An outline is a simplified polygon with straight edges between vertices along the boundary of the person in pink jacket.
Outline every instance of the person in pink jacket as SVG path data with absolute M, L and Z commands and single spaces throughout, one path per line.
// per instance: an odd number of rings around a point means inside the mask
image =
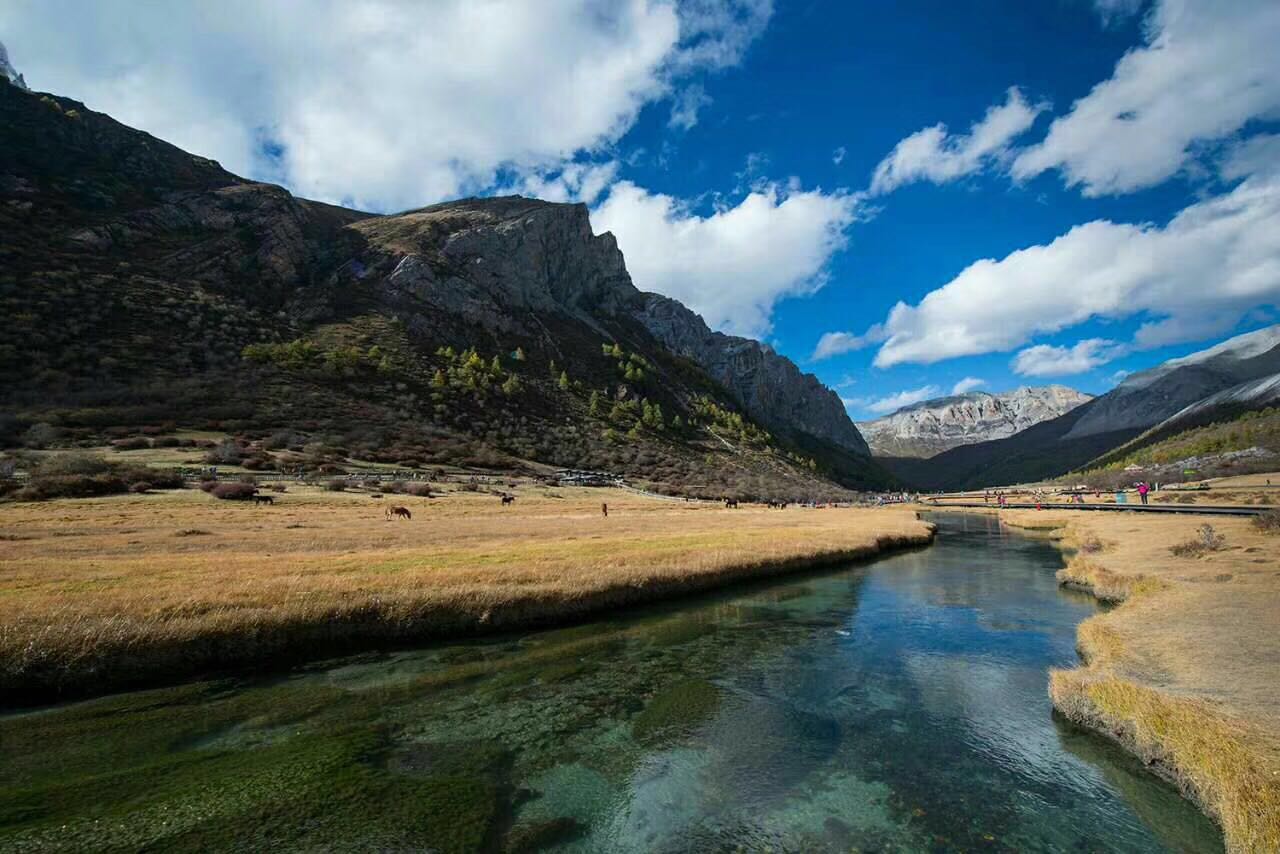
M 1138 492 L 1140 496 L 1141 503 L 1144 505 L 1148 505 L 1148 495 L 1150 488 L 1148 484 L 1144 481 L 1138 484 Z

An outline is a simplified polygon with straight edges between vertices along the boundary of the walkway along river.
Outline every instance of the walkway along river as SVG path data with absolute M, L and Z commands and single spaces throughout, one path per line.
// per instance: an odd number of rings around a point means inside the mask
M 1052 575 L 1062 560 L 1046 543 L 1003 531 L 989 516 L 939 515 L 940 534 L 935 546 L 859 566 L 743 587 L 574 627 L 323 663 L 272 680 L 207 682 L 123 695 L 0 719 L 0 850 L 272 848 L 276 851 L 313 850 L 798 851 L 1219 851 L 1223 843 L 1215 826 L 1110 743 L 1055 721 L 1046 694 L 1047 668 L 1074 662 L 1075 625 L 1098 607 L 1088 597 L 1059 590 Z

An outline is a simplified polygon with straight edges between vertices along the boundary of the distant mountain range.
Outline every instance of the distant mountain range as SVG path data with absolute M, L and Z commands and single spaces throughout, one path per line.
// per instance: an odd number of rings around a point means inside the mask
M 885 417 L 857 425 L 875 455 L 893 457 L 930 457 L 959 446 L 1008 437 L 1037 424 L 1058 417 L 1091 400 L 1091 396 L 1061 385 L 1051 385 L 1042 387 L 1023 387 L 1004 393 L 973 392 L 928 400 L 905 407 Z
M 1280 379 L 1280 325 L 1234 337 L 1215 346 L 1128 377 L 1113 390 L 1054 418 L 1002 439 L 957 447 L 927 459 L 885 457 L 882 461 L 903 480 L 923 489 L 975 488 L 1040 480 L 1075 470 L 1125 445 L 1128 450 L 1138 446 L 1133 440 L 1153 434 L 1164 435 L 1274 402 Z

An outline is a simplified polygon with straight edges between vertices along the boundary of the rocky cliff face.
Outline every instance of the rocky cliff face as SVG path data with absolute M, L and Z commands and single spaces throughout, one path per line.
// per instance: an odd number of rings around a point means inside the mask
M 803 433 L 832 443 L 849 452 L 867 456 L 871 453 L 835 393 L 759 342 L 712 332 L 700 317 L 673 299 L 636 290 L 612 234 L 593 235 L 585 205 L 554 204 L 516 196 L 450 202 L 391 217 L 371 218 L 352 225 L 380 254 L 365 258 L 367 274 L 384 275 L 385 293 L 423 330 L 447 317 L 459 317 L 499 334 L 539 335 L 544 315 L 567 315 L 613 340 L 616 322 L 638 321 L 656 341 L 672 353 L 690 359 L 727 390 L 744 412 L 772 431 L 787 436 Z
M 1007 437 L 1040 423 L 1056 418 L 1091 400 L 1091 396 L 1060 385 L 1024 387 L 1002 394 L 976 392 L 929 400 L 902 409 L 886 417 L 857 425 L 877 457 L 929 457 L 957 447 Z
M 639 317 L 649 332 L 669 349 L 694 361 L 728 389 L 748 412 L 772 430 L 788 433 L 798 430 L 832 442 L 849 451 L 860 454 L 871 454 L 868 446 L 847 414 L 838 395 L 821 384 L 814 375 L 801 373 L 795 364 L 756 341 L 711 331 L 700 317 L 676 301 L 660 295 L 646 293 L 640 306 Z

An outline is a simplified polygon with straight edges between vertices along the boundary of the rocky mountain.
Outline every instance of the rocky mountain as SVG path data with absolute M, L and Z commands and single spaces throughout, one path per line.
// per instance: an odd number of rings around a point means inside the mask
M 1007 437 L 1042 422 L 1058 417 L 1092 399 L 1090 395 L 1059 385 L 1024 387 L 1000 394 L 973 392 L 928 400 L 908 406 L 880 419 L 858 423 L 857 427 L 877 456 L 927 458 L 959 446 Z
M 1139 447 L 1135 440 L 1156 441 L 1169 433 L 1265 405 L 1272 388 L 1267 379 L 1280 371 L 1280 324 L 1230 339 L 1220 344 L 1129 377 L 1116 388 L 1060 416 L 1003 439 L 954 448 L 929 459 L 885 459 L 890 469 L 905 481 L 927 489 L 977 488 L 1053 478 L 1078 468 L 1106 461 L 1118 449 Z M 1166 429 L 1151 430 L 1168 419 L 1174 419 Z
M 700 317 L 677 301 L 657 294 L 645 293 L 642 299 L 637 316 L 653 336 L 673 352 L 691 359 L 727 388 L 756 419 L 772 429 L 784 432 L 795 431 L 827 440 L 853 453 L 867 455 L 872 452 L 848 415 L 837 393 L 822 385 L 814 375 L 801 373 L 794 363 L 757 341 L 711 331 Z
M 11 65 L 6 48 L 3 43 L 0 43 L 0 76 L 19 88 L 26 90 L 28 88 L 22 75 Z
M 1280 323 L 1260 330 L 1234 337 L 1215 346 L 1181 358 L 1170 360 L 1156 367 L 1128 377 L 1090 409 L 1088 415 L 1075 424 L 1067 437 L 1076 438 L 1117 430 L 1149 427 L 1202 399 L 1241 383 L 1280 371 Z
M 834 393 L 758 343 L 718 335 L 680 304 L 634 288 L 612 234 L 593 235 L 586 207 L 512 197 L 461 200 L 390 216 L 377 216 L 296 198 L 280 187 L 248 181 L 70 100 L 0 84 L 0 301 L 9 322 L 0 329 L 1 442 L 21 442 L 33 430 L 81 443 L 167 425 L 221 430 L 270 464 L 285 456 L 266 447 L 288 433 L 295 451 L 313 463 L 346 459 L 517 467 L 539 463 L 616 471 L 673 491 L 798 497 L 887 482 Z

